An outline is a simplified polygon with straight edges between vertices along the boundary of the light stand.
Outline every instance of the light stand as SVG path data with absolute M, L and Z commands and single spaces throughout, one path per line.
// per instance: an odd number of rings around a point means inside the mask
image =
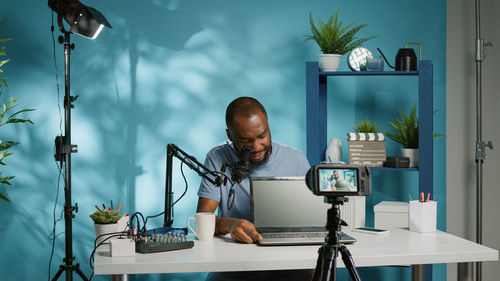
M 483 195 L 483 164 L 486 153 L 486 148 L 493 149 L 493 143 L 490 141 L 483 141 L 482 134 L 482 62 L 484 59 L 484 48 L 493 46 L 491 42 L 485 43 L 481 37 L 480 10 L 480 0 L 475 0 L 475 30 L 476 34 L 475 43 L 476 51 L 475 49 L 476 72 L 476 157 L 475 161 L 476 165 L 476 242 L 482 245 L 482 215 L 483 201 L 482 203 Z M 481 262 L 476 262 L 476 281 L 482 281 L 482 266 Z
M 346 246 L 340 243 L 340 239 L 341 225 L 347 225 L 342 220 L 340 216 L 340 205 L 343 205 L 344 201 L 344 197 L 333 197 L 335 198 L 325 197 L 332 206 L 328 211 L 327 216 L 327 223 L 326 227 L 328 231 L 328 234 L 321 248 L 319 249 L 317 262 L 312 279 L 312 281 L 336 281 L 336 262 L 339 252 L 340 252 L 345 266 L 349 273 L 352 280 L 356 281 L 360 281 L 361 279 L 356 269 L 351 255 Z
M 79 267 L 78 263 L 73 265 L 74 256 L 72 250 L 72 220 L 74 217 L 73 211 L 77 212 L 78 208 L 77 203 L 72 207 L 71 198 L 71 153 L 77 153 L 77 146 L 71 144 L 71 108 L 73 108 L 72 102 L 76 100 L 77 97 L 70 96 L 70 54 L 72 49 L 74 49 L 74 44 L 70 44 L 70 32 L 64 30 L 62 23 L 62 18 L 58 15 L 58 23 L 60 28 L 64 35 L 58 38 L 59 43 L 64 43 L 65 65 L 65 94 L 64 98 L 65 118 L 65 135 L 55 137 L 56 150 L 55 159 L 60 162 L 61 168 L 64 161 L 65 166 L 65 202 L 64 207 L 65 229 L 65 258 L 63 259 L 64 265 L 60 265 L 60 268 L 52 280 L 57 280 L 64 271 L 66 274 L 66 280 L 72 280 L 73 270 L 84 280 L 88 280 Z
M 70 43 L 70 33 L 74 33 L 88 38 L 95 39 L 100 33 L 104 26 L 111 28 L 110 24 L 100 12 L 91 7 L 87 7 L 77 0 L 48 0 L 48 6 L 57 13 L 57 21 L 59 29 L 64 35 L 58 36 L 58 43 L 64 44 L 65 64 L 65 94 L 64 98 L 65 118 L 65 136 L 57 136 L 55 140 L 56 152 L 54 156 L 56 160 L 60 162 L 61 170 L 64 162 L 65 192 L 64 217 L 65 219 L 65 257 L 58 271 L 52 280 L 56 280 L 65 272 L 67 281 L 71 281 L 73 276 L 73 270 L 85 281 L 88 280 L 79 267 L 79 264 L 73 264 L 74 258 L 72 244 L 72 220 L 74 217 L 73 211 L 77 212 L 78 208 L 77 203 L 73 206 L 71 200 L 71 153 L 77 153 L 77 146 L 71 144 L 71 114 L 72 102 L 78 98 L 70 95 L 70 58 L 71 50 L 74 49 L 74 44 Z M 63 16 L 70 26 L 70 31 L 65 30 L 63 23 Z

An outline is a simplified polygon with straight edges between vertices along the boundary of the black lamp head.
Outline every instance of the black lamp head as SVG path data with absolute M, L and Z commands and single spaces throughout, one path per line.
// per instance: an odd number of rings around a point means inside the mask
M 58 14 L 58 19 L 63 18 L 68 22 L 71 28 L 70 31 L 75 34 L 92 39 L 96 39 L 104 27 L 104 26 L 112 28 L 110 24 L 102 14 L 94 8 L 86 6 L 77 0 L 71 0 L 67 1 L 59 0 L 49 0 L 48 3 L 49 7 Z M 62 22 L 59 21 L 60 28 L 62 29 Z

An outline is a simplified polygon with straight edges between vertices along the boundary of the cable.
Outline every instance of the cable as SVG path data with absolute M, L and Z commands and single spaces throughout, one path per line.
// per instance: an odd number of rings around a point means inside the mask
M 52 240 L 51 252 L 48 267 L 48 280 L 50 280 L 51 274 L 51 265 L 54 254 L 55 244 L 56 238 L 61 234 L 65 232 L 55 234 L 57 222 L 61 221 L 62 217 L 63 211 L 61 211 L 61 215 L 59 219 L 56 219 L 56 210 L 57 204 L 60 187 L 61 175 L 64 179 L 65 175 L 62 171 L 62 166 L 57 165 L 57 161 L 55 161 L 59 173 L 57 183 L 56 196 L 53 211 L 53 224 L 52 231 L 49 235 L 47 239 Z M 60 104 L 59 102 L 60 98 L 60 94 L 59 79 L 57 63 L 56 54 L 56 47 L 54 35 L 54 12 L 52 12 L 51 17 L 51 34 L 53 49 L 53 55 L 55 71 L 56 85 L 58 101 L 57 103 L 59 114 L 59 129 L 62 136 L 62 116 Z M 54 151 L 56 150 L 54 145 Z
M 181 160 L 180 171 L 181 169 L 181 174 L 185 183 L 185 189 L 183 193 L 172 205 L 172 207 L 181 199 L 183 198 L 186 193 L 188 189 L 188 185 L 187 180 L 183 171 L 183 167 L 184 161 L 182 161 Z M 185 161 L 186 157 L 184 157 L 184 159 Z
M 89 281 L 91 281 L 92 278 L 94 274 L 93 269 L 94 271 L 94 265 L 93 267 L 95 253 L 98 247 L 102 245 L 106 242 L 112 238 L 117 237 L 122 237 L 123 235 L 127 235 L 127 232 L 125 231 L 121 232 L 117 232 L 107 233 L 97 236 L 94 243 L 94 248 L 90 256 L 89 263 L 90 266 L 92 270 L 92 273 L 89 279 Z M 97 244 L 97 240 L 102 237 L 105 237 L 103 236 L 108 236 L 102 240 L 99 244 Z
M 58 199 L 58 198 L 60 187 L 61 176 L 64 176 L 61 169 L 59 169 L 59 173 L 57 182 L 56 197 L 53 210 L 53 225 L 52 232 L 49 234 L 48 239 L 53 241 L 52 242 L 51 251 L 48 268 L 48 280 L 50 281 L 51 275 L 51 265 L 54 253 L 56 239 L 61 233 L 57 235 L 56 234 L 55 235 L 57 222 L 61 220 L 62 218 L 63 211 L 61 211 L 61 215 L 60 215 L 59 219 L 56 220 L 56 210 Z M 56 162 L 57 167 L 59 168 L 59 167 Z
M 181 169 L 181 174 L 183 177 L 185 184 L 185 189 L 181 196 L 172 204 L 171 208 L 181 199 L 184 197 L 187 192 L 188 188 L 188 184 L 183 170 L 183 166 L 184 162 L 182 161 L 181 160 L 180 171 Z M 144 222 L 144 231 L 147 223 L 149 218 L 154 218 L 164 214 L 167 211 L 162 211 L 162 212 L 152 216 L 147 216 Z M 184 160 L 188 157 L 184 157 L 184 159 L 182 160 Z
M 58 101 L 60 100 L 60 94 L 59 79 L 57 62 L 56 53 L 56 47 L 54 35 L 54 12 L 52 12 L 52 17 L 51 34 L 53 49 L 53 55 L 55 72 L 56 84 L 56 89 L 57 93 Z M 57 104 L 58 108 L 59 118 L 59 123 L 60 135 L 62 135 L 62 114 L 61 109 L 59 101 Z
M 135 218 L 137 222 L 137 235 L 141 237 L 141 233 L 146 233 L 147 229 L 146 227 L 148 219 L 157 217 L 165 213 L 165 211 L 160 213 L 152 216 L 143 217 L 142 213 L 138 212 L 133 213 L 130 217 L 129 227 L 131 230 Z M 97 248 L 110 239 L 114 237 L 120 237 L 127 233 L 127 231 L 123 231 L 121 232 L 116 232 L 103 234 L 96 237 L 94 244 L 94 248 L 90 256 L 89 264 L 92 270 L 94 269 L 94 265 L 93 267 L 95 253 Z M 186 177 L 184 173 L 183 168 L 184 161 L 181 161 L 180 169 L 185 185 L 184 191 L 180 197 L 173 203 L 171 207 L 172 207 L 184 197 L 187 192 L 188 188 L 188 183 Z M 104 240 L 97 244 L 98 239 L 104 236 L 108 236 Z M 140 226 L 140 222 L 139 217 L 142 218 L 143 224 L 142 229 Z M 93 278 L 94 274 L 92 271 L 89 281 Z M 225 176 L 225 174 L 221 172 L 215 172 L 221 174 Z M 185 156 L 183 160 L 187 160 Z

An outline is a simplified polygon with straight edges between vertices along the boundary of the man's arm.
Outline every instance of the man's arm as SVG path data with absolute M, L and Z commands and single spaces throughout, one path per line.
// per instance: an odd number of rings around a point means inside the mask
M 255 227 L 252 223 L 248 221 L 243 219 L 231 218 L 225 218 L 217 216 L 216 219 L 215 235 L 224 235 L 231 232 L 231 237 L 234 241 L 244 243 L 253 243 L 258 240 L 261 241 L 262 239 L 261 235 L 257 231 Z M 213 212 L 217 209 L 218 203 L 217 201 L 211 199 L 200 197 L 198 201 L 197 212 Z

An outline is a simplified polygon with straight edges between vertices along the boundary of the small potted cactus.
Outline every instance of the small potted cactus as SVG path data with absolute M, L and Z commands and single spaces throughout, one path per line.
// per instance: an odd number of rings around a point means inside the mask
M 111 224 L 119 222 L 117 221 L 123 216 L 119 214 L 119 210 L 113 210 L 110 208 L 102 210 L 100 209 L 96 206 L 98 210 L 91 214 L 90 216 L 96 225 L 97 224 Z
M 96 234 L 97 239 L 95 244 L 98 245 L 109 236 L 102 236 L 101 235 L 110 233 L 114 233 L 118 231 L 118 221 L 124 216 L 119 214 L 121 207 L 117 210 L 114 210 L 110 208 L 104 208 L 101 210 L 96 204 L 97 211 L 91 214 L 90 216 L 94 222 L 94 226 Z

